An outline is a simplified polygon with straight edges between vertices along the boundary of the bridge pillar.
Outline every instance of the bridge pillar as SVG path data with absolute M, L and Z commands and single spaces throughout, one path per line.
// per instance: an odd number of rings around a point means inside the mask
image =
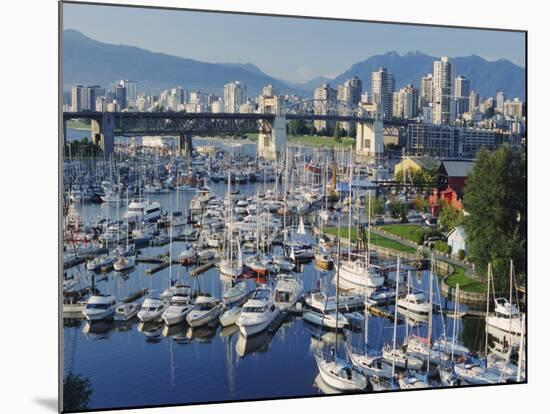
M 286 125 L 286 117 L 282 115 L 277 115 L 274 120 L 271 126 L 271 131 L 267 133 L 261 130 L 258 136 L 258 156 L 270 160 L 275 160 L 286 151 L 287 140 Z
M 110 112 L 103 112 L 102 115 L 101 120 L 92 119 L 91 124 L 91 139 L 93 143 L 100 146 L 105 156 L 110 156 L 114 151 L 114 113 Z
M 181 132 L 179 138 L 179 144 L 180 154 L 186 158 L 187 160 L 190 158 L 192 150 L 192 137 L 190 132 Z
M 374 157 L 384 154 L 383 120 L 380 113 L 376 112 L 374 116 L 374 121 L 370 122 L 357 122 L 356 129 L 356 154 L 359 156 L 365 156 Z

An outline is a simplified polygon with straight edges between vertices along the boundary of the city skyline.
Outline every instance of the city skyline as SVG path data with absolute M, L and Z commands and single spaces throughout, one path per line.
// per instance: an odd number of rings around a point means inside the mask
M 520 32 L 424 26 L 415 26 L 385 23 L 334 21 L 242 15 L 236 14 L 146 9 L 108 6 L 110 7 L 66 4 L 64 8 L 64 28 L 77 30 L 101 42 L 122 44 L 210 63 L 252 63 L 269 75 L 287 82 L 303 83 L 318 77 L 335 77 L 360 60 L 390 51 L 402 54 L 418 51 L 427 55 L 452 57 L 477 55 L 489 61 L 505 59 L 521 67 L 525 67 L 525 52 L 524 33 Z M 313 38 L 316 44 L 323 44 L 326 52 L 320 53 L 310 45 Z M 189 38 L 188 42 L 174 40 Z M 226 47 L 228 39 L 233 47 Z M 266 38 L 270 47 L 265 47 Z M 267 36 L 256 36 L 262 32 Z M 364 41 L 375 38 L 375 42 Z M 208 41 L 208 48 L 203 47 Z

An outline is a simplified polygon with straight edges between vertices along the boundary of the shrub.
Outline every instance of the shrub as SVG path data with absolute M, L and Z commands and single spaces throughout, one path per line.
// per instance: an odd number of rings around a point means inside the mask
M 464 260 L 466 256 L 465 251 L 464 249 L 460 249 L 458 252 L 458 256 L 459 260 Z
M 441 240 L 437 240 L 434 245 L 435 249 L 436 250 L 440 252 L 445 254 L 449 254 L 451 250 L 451 248 L 445 241 Z

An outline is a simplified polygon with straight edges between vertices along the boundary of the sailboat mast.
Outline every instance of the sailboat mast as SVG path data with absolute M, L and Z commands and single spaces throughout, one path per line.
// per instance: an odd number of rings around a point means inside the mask
M 350 162 L 349 166 L 350 170 L 349 179 L 349 187 L 348 208 L 349 212 L 348 217 L 348 260 L 351 261 L 351 245 L 352 247 L 351 240 L 351 225 L 352 203 L 352 187 L 353 165 L 351 147 L 350 149 Z
M 397 300 L 394 309 L 394 316 L 393 339 L 393 346 L 392 369 L 392 379 L 391 377 L 392 383 L 393 383 L 395 375 L 395 360 L 396 356 L 395 354 L 396 346 L 397 324 Z M 397 273 L 399 273 L 400 269 L 400 257 L 398 257 L 397 260 Z M 397 277 L 396 280 L 396 292 L 400 291 L 399 290 L 399 277 Z
M 432 328 L 433 304 L 432 305 L 433 295 L 433 284 L 434 262 L 433 253 L 431 262 L 429 282 L 430 283 L 429 292 L 429 304 L 428 327 L 428 332 L 427 334 L 428 350 L 427 360 L 426 377 L 429 377 L 430 359 L 431 348 Z
M 340 242 L 341 244 L 340 238 L 338 238 L 337 257 L 336 280 L 336 317 L 335 332 L 336 336 L 335 343 L 335 361 L 338 348 L 338 327 L 339 305 L 339 287 L 340 265 Z M 340 232 L 341 222 L 339 218 L 339 224 L 338 235 Z

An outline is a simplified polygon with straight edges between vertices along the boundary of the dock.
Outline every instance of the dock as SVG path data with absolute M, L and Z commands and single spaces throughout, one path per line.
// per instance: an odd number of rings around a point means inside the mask
M 131 294 L 121 300 L 122 303 L 129 303 L 134 301 L 144 296 L 148 293 L 149 289 L 148 288 L 144 288 L 137 292 Z
M 213 262 L 208 262 L 202 265 L 198 266 L 194 269 L 189 272 L 189 275 L 193 277 L 195 277 L 201 274 L 215 266 L 215 262 L 211 261 Z

